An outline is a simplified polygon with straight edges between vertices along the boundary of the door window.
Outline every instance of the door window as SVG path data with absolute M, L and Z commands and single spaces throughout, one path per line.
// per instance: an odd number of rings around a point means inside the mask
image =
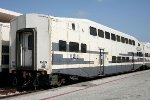
M 32 50 L 33 44 L 33 42 L 32 37 L 33 39 L 32 35 L 29 35 L 28 38 L 28 50 Z

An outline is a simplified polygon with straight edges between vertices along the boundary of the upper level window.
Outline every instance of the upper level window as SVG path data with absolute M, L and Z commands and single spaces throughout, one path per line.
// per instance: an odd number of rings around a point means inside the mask
M 111 34 L 111 40 L 117 41 L 116 40 L 116 35 L 112 33 Z
M 125 43 L 128 44 L 128 40 L 129 39 L 125 38 Z
M 98 36 L 104 38 L 104 31 L 99 29 L 98 30 Z
M 132 45 L 135 45 L 135 41 L 133 39 L 132 41 Z
M 59 40 L 59 51 L 66 51 L 66 41 Z
M 109 32 L 105 32 L 105 37 L 106 39 L 110 39 L 110 33 Z
M 138 46 L 140 46 L 140 43 L 138 43 Z
M 69 45 L 69 51 L 72 52 L 79 52 L 79 43 L 74 42 L 70 42 Z
M 120 39 L 121 40 L 119 35 L 116 35 L 118 43 L 119 41 L 120 43 Z
M 125 43 L 125 38 L 123 37 L 121 37 L 121 42 L 124 43 Z
M 72 23 L 72 29 L 75 30 L 75 25 L 76 24 Z
M 132 41 L 133 40 L 129 39 L 129 44 L 132 45 Z
M 90 27 L 90 34 L 94 36 L 97 36 L 97 29 L 93 27 Z
M 81 51 L 82 53 L 86 53 L 87 49 L 87 48 L 86 44 L 81 43 Z

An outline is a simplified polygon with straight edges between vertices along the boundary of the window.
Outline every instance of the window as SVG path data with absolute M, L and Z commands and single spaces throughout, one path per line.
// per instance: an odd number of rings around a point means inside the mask
M 125 62 L 126 61 L 125 57 L 122 57 L 122 62 Z
M 76 24 L 72 23 L 72 29 L 75 30 L 75 25 Z
M 137 56 L 139 56 L 139 52 L 137 52 Z
M 121 63 L 121 57 L 119 57 L 121 56 L 117 57 L 117 63 Z
M 132 45 L 135 45 L 135 41 L 133 39 L 132 41 Z
M 125 43 L 125 38 L 123 37 L 121 37 L 121 42 L 124 43 Z
M 128 40 L 129 39 L 125 38 L 125 43 L 128 44 Z
M 66 41 L 59 40 L 59 51 L 66 51 Z
M 121 36 L 117 35 L 117 41 L 120 42 L 120 37 Z
M 72 52 L 79 52 L 79 43 L 74 42 L 70 42 L 69 45 L 69 51 Z
M 98 36 L 102 38 L 104 38 L 104 31 L 99 29 L 98 30 Z
M 116 56 L 112 56 L 112 63 L 116 63 Z
M 145 53 L 145 57 L 148 57 L 149 56 L 148 53 Z
M 138 46 L 140 46 L 140 43 L 138 43 Z
M 2 49 L 2 53 L 9 53 L 9 46 L 4 46 L 3 44 Z
M 129 40 L 129 44 L 132 45 L 132 42 L 130 38 Z
M 9 64 L 9 55 L 2 55 L 2 64 L 4 65 Z
M 30 35 L 28 37 L 28 50 L 32 50 L 33 46 L 33 37 L 34 36 Z
M 109 32 L 105 32 L 105 37 L 106 39 L 110 39 L 110 33 Z
M 87 48 L 86 44 L 82 44 L 81 42 L 81 51 L 82 53 L 86 53 L 86 50 Z
M 129 57 L 126 57 L 126 62 L 130 62 Z
M 111 34 L 111 40 L 117 41 L 116 40 L 116 35 L 112 33 Z
M 143 53 L 141 52 L 139 52 L 139 56 L 142 57 L 143 55 Z
M 94 36 L 97 36 L 97 29 L 93 27 L 90 27 L 90 34 Z

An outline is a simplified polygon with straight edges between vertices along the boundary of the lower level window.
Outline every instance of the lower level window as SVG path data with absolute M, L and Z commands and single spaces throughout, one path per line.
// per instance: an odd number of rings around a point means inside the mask
M 81 51 L 82 53 L 86 53 L 87 49 L 86 51 L 87 48 L 86 44 L 81 44 Z
M 2 55 L 2 64 L 5 65 L 9 64 L 9 55 Z
M 112 63 L 116 63 L 116 56 L 112 56 Z
M 69 51 L 72 52 L 79 52 L 79 43 L 74 42 L 70 42 L 69 45 Z

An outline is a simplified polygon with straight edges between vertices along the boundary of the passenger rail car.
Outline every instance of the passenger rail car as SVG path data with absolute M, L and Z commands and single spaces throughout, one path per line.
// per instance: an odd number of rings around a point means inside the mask
M 10 25 L 9 23 L 1 23 L 0 21 L 0 85 L 5 84 L 6 86 L 6 81 L 8 80 L 9 72 L 9 39 Z
M 10 28 L 10 24 L 6 23 L 1 23 L 0 21 L 0 72 L 7 72 L 5 71 L 9 72 L 9 68 L 8 70 L 9 66 L 9 36 Z
M 27 15 L 22 15 L 16 18 L 11 21 L 10 47 L 10 73 L 14 74 L 14 79 L 17 85 L 18 79 L 28 79 L 34 83 L 39 83 L 44 79 L 48 80 L 49 84 L 57 84 L 60 80 L 65 78 L 68 76 L 72 79 L 79 76 L 82 77 L 94 77 L 100 75 L 105 75 L 109 74 L 120 73 L 135 70 L 144 65 L 149 65 L 150 61 L 143 62 L 145 58 L 143 44 L 141 43 L 134 37 L 118 31 L 86 19 L 64 18 L 50 16 L 39 14 L 25 14 Z M 150 53 L 150 48 L 147 48 L 148 58 Z M 44 78 L 39 79 L 42 75 Z

